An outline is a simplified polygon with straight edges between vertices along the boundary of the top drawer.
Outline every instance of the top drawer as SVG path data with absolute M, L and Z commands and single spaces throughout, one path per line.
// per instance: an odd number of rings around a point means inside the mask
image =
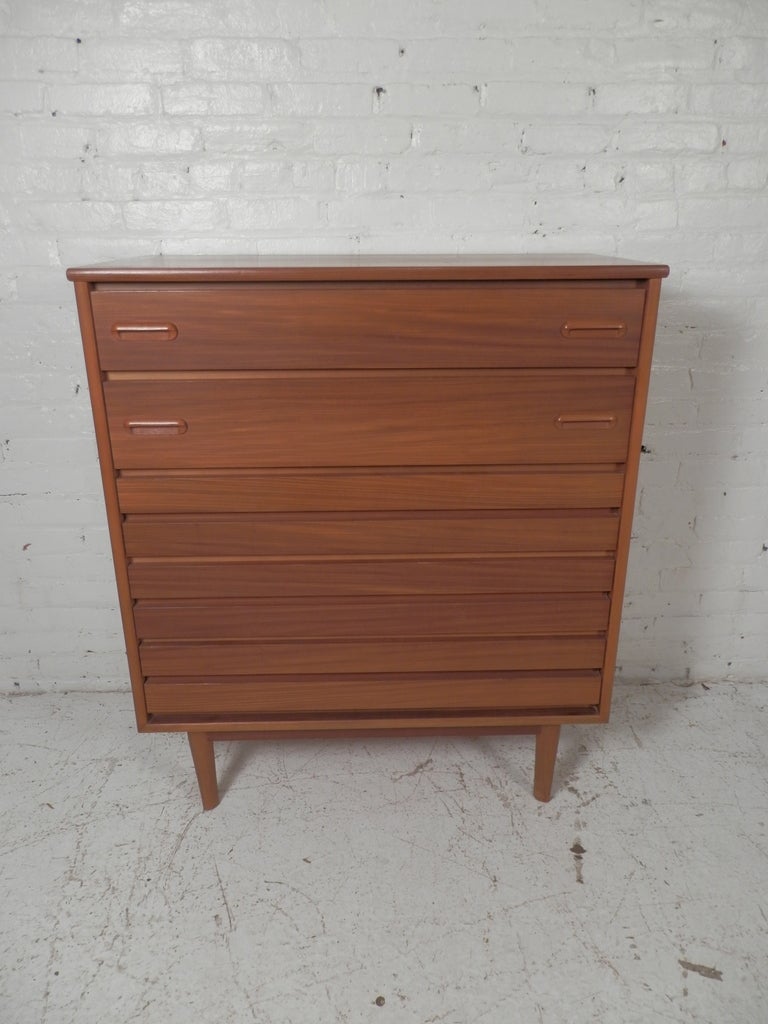
M 367 283 L 98 286 L 91 295 L 101 366 L 106 370 L 374 368 L 625 367 L 636 365 L 645 293 L 635 282 L 607 284 L 429 283 L 400 282 L 392 284 Z

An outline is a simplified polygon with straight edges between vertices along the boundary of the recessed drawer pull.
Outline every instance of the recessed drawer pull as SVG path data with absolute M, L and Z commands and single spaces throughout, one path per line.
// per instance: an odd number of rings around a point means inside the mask
M 162 421 L 156 420 L 130 420 L 126 421 L 125 426 L 129 433 L 136 435 L 158 435 L 181 434 L 187 433 L 188 425 L 184 419 Z
M 563 337 L 578 338 L 587 335 L 591 336 L 621 338 L 627 334 L 627 324 L 623 321 L 615 321 L 611 322 L 601 321 L 573 320 L 564 323 L 561 327 L 560 332 Z
M 178 335 L 178 327 L 173 323 L 167 322 L 165 323 L 133 324 L 114 324 L 111 329 L 112 334 L 120 340 L 162 340 L 173 341 Z
M 614 414 L 561 414 L 555 421 L 557 426 L 564 429 L 584 427 L 593 428 L 614 428 L 617 422 L 617 416 Z

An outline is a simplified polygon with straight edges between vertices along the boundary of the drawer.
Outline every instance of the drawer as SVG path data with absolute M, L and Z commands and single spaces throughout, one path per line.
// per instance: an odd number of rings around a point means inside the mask
M 290 674 L 323 673 L 368 673 L 373 665 L 380 673 L 417 672 L 441 672 L 600 669 L 606 644 L 603 637 L 539 636 L 535 637 L 365 640 L 339 641 L 318 639 L 276 642 L 182 642 L 146 640 L 139 645 L 142 672 L 147 676 Z
M 623 469 L 607 465 L 582 467 L 483 469 L 468 467 L 448 472 L 437 469 L 319 470 L 227 470 L 151 472 L 128 470 L 119 474 L 116 483 L 121 510 L 125 513 L 291 512 L 306 511 L 424 510 L 587 509 L 619 508 L 624 484 Z
M 317 284 L 275 284 L 96 288 L 91 297 L 101 365 L 105 370 L 366 368 L 632 366 L 637 360 L 645 292 L 633 284 L 540 286 L 492 282 L 485 283 Z
M 599 671 L 584 670 L 571 672 L 482 674 L 475 673 L 388 675 L 363 675 L 347 678 L 337 676 L 225 677 L 188 678 L 151 677 L 146 681 L 144 689 L 149 714 L 203 714 L 228 715 L 284 713 L 422 710 L 431 712 L 445 710 L 589 708 L 599 703 L 601 679 Z
M 377 559 L 352 558 L 346 560 L 330 558 L 303 559 L 183 560 L 163 559 L 131 560 L 128 570 L 132 598 L 230 598 L 359 595 L 551 593 L 607 592 L 612 588 L 614 560 L 610 555 L 568 555 L 520 557 L 490 556 L 484 557 L 384 557 Z
M 122 527 L 128 557 L 300 556 L 465 553 L 608 551 L 616 547 L 619 514 L 611 510 L 533 512 L 438 512 L 334 514 L 330 513 L 168 515 L 127 515 Z
M 498 637 L 558 633 L 577 634 L 602 632 L 607 626 L 609 599 L 604 593 L 487 595 L 408 597 L 299 599 L 259 599 L 247 601 L 137 601 L 133 610 L 137 636 L 142 639 L 250 639 L 273 640 L 438 637 Z
M 370 374 L 363 376 L 279 376 L 204 381 L 107 381 L 104 386 L 114 463 L 117 468 L 378 466 L 537 463 L 619 463 L 626 459 L 634 384 L 632 376 L 501 373 L 436 376 Z

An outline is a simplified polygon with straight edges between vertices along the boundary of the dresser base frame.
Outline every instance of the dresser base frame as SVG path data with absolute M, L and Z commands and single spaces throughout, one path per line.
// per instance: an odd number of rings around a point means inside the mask
M 215 762 L 214 743 L 218 741 L 249 740 L 307 737 L 307 732 L 258 732 L 244 731 L 230 732 L 217 730 L 188 732 L 188 737 L 204 811 L 214 809 L 220 802 Z M 505 727 L 502 734 L 536 735 L 533 795 L 539 801 L 547 803 L 550 799 L 561 725 L 540 725 L 534 726 Z M 432 729 L 428 728 L 403 730 L 399 733 L 391 729 L 381 730 L 355 730 L 355 736 L 430 735 L 446 735 L 446 729 Z M 339 730 L 317 734 L 325 737 L 348 737 L 351 732 Z M 502 730 L 484 729 L 477 733 L 498 733 Z

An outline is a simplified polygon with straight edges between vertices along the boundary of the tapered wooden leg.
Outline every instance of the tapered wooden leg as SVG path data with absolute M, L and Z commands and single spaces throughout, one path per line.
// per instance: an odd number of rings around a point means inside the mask
M 214 809 L 219 803 L 219 798 L 215 764 L 214 745 L 211 735 L 204 732 L 189 732 L 188 737 L 204 810 Z
M 536 736 L 534 783 L 533 791 L 535 798 L 543 802 L 549 802 L 551 795 L 552 784 L 560 732 L 560 725 L 540 726 Z

